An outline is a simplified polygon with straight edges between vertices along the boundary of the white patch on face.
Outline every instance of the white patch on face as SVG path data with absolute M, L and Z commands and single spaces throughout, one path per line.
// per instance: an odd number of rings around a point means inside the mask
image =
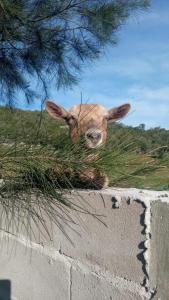
M 85 133 L 85 137 L 86 143 L 88 148 L 97 148 L 102 145 L 103 136 L 102 135 L 102 131 L 98 129 L 92 128 L 86 131 L 88 132 Z M 97 136 L 97 134 L 100 135 L 100 139 L 99 137 L 97 142 L 97 138 L 95 139 L 92 138 L 92 134 L 93 134 Z M 91 139 L 90 137 L 91 135 Z

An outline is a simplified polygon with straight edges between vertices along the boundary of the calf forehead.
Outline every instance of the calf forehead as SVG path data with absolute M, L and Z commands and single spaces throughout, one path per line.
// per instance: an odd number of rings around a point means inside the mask
M 78 118 L 79 121 L 90 122 L 91 119 L 98 122 L 102 120 L 105 115 L 106 117 L 107 113 L 107 109 L 100 105 L 94 104 L 83 104 L 79 105 L 76 105 L 72 107 L 69 111 L 71 114 L 77 118 Z

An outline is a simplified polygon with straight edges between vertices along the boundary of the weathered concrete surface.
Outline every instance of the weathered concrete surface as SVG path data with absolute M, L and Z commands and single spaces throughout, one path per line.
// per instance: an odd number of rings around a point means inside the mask
M 29 243 L 23 239 L 17 240 L 14 236 L 10 236 L 6 234 L 1 234 L 0 245 L 1 245 L 0 258 L 0 280 L 7 279 L 11 282 L 12 290 L 12 299 L 19 300 L 25 299 L 28 300 L 50 299 L 49 300 L 57 299 L 68 300 L 89 299 L 96 300 L 94 299 L 105 300 L 109 299 L 118 300 L 136 300 L 147 299 L 145 290 L 141 285 L 118 277 L 114 277 L 109 273 L 105 273 L 100 269 L 96 267 L 83 264 L 77 260 L 74 260 L 58 252 L 53 248 L 46 248 L 31 242 Z M 0 295 L 0 299 L 7 300 Z
M 6 279 L 10 280 L 11 284 L 11 299 L 20 300 L 64 300 L 69 299 L 70 290 L 69 283 L 70 270 L 69 266 L 61 260 L 57 260 L 53 261 L 50 257 L 44 255 L 38 251 L 24 246 L 17 242 L 10 239 L 6 239 L 2 238 L 0 241 L 0 280 Z M 0 294 L 0 300 L 6 300 L 5 298 L 1 298 L 2 296 Z
M 129 287 L 123 283 L 124 285 L 125 286 L 116 285 L 114 282 L 106 280 L 106 278 L 102 278 L 91 273 L 82 273 L 80 269 L 75 269 L 77 270 L 72 269 L 71 272 L 71 278 L 72 282 L 71 287 L 71 299 L 90 300 L 125 300 L 140 300 L 144 298 L 138 293 L 142 294 L 141 293 L 141 286 L 140 289 L 134 284 L 129 283 L 130 287 Z
M 52 240 L 48 239 L 43 228 L 39 225 L 37 226 L 32 222 L 30 227 L 31 235 L 25 229 L 25 225 L 18 228 L 9 226 L 8 230 L 16 233 L 12 235 L 1 229 L 0 236 L 0 279 L 11 279 L 13 296 L 20 300 L 58 299 L 63 300 L 112 300 L 134 300 L 153 299 L 154 291 L 157 285 L 156 299 L 169 300 L 168 293 L 168 267 L 166 267 L 169 241 L 163 231 L 168 230 L 167 220 L 169 205 L 169 192 L 142 191 L 134 189 L 114 189 L 100 191 L 72 192 L 68 197 L 74 205 L 74 211 L 58 206 L 58 223 L 52 225 L 51 219 L 44 216 L 45 224 L 52 236 Z M 13 241 L 17 244 L 17 248 L 13 247 Z M 31 205 L 36 205 L 34 200 Z M 1 228 L 5 225 L 2 221 Z M 8 243 L 4 238 L 8 237 Z M 157 223 L 161 224 L 158 229 Z M 157 243 L 162 245 L 157 247 Z
M 150 284 L 157 288 L 157 293 L 153 299 L 169 300 L 169 204 L 158 202 L 152 204 L 151 212 L 152 212 L 151 238 L 151 244 L 150 275 Z
M 143 282 L 145 274 L 142 269 L 142 264 L 138 258 L 140 254 L 143 250 L 139 248 L 140 243 L 145 240 L 145 235 L 142 234 L 144 226 L 140 223 L 140 219 L 144 212 L 144 208 L 139 203 L 133 202 L 129 205 L 125 199 L 122 200 L 120 209 L 113 209 L 112 195 L 106 195 L 93 192 L 84 193 L 73 192 L 71 195 L 67 196 L 73 204 L 80 206 L 79 210 L 77 206 L 75 211 L 68 210 L 72 220 L 66 222 L 60 219 L 60 227 L 53 225 L 51 229 L 50 219 L 46 219 L 46 224 L 52 234 L 52 241 L 46 240 L 44 229 L 39 224 L 41 231 L 32 223 L 31 228 L 33 232 L 30 236 L 31 240 L 40 244 L 51 246 L 65 255 L 74 259 L 78 258 L 81 262 L 99 266 L 101 268 L 105 271 L 109 271 L 113 276 L 117 276 L 133 280 L 138 283 Z M 25 227 L 20 227 L 20 234 L 26 236 L 27 233 Z M 72 243 L 67 239 L 70 238 Z M 64 234 L 61 229 L 65 231 Z
M 64 235 L 60 241 L 60 251 L 65 254 L 74 258 L 78 257 L 82 262 L 86 262 L 90 264 L 97 265 L 105 271 L 109 271 L 111 274 L 115 275 L 139 282 L 143 281 L 144 275 L 142 269 L 142 265 L 136 256 L 142 251 L 139 249 L 139 245 L 145 238 L 142 233 L 143 227 L 140 223 L 140 217 L 143 213 L 144 210 L 140 204 L 134 202 L 129 206 L 124 199 L 120 208 L 121 209 L 112 209 L 112 197 L 102 195 L 104 199 L 94 193 L 86 194 L 81 193 L 82 198 L 77 197 L 76 201 L 82 204 L 83 201 L 88 201 L 93 208 L 93 212 L 105 216 L 105 217 L 99 219 L 104 220 L 106 226 L 105 226 L 95 218 L 88 214 L 79 214 L 79 220 L 76 218 L 78 222 L 78 226 L 73 226 L 74 229 L 78 231 L 79 235 L 74 231 L 67 229 L 67 232 L 74 242 L 74 246 L 71 245 Z M 55 240 L 61 233 L 57 231 L 55 235 Z M 77 212 L 75 212 L 76 216 L 77 217 Z

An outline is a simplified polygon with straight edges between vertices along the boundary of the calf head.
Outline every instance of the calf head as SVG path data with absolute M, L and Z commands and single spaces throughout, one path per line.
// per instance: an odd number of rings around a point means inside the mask
M 100 105 L 94 104 L 82 104 L 73 106 L 70 110 L 66 110 L 62 107 L 57 105 L 50 101 L 46 101 L 46 108 L 48 112 L 52 117 L 56 119 L 61 118 L 65 120 L 69 127 L 70 137 L 72 142 L 76 142 L 80 137 L 84 137 L 86 146 L 89 148 L 96 148 L 102 145 L 106 142 L 107 130 L 107 125 L 109 122 L 113 122 L 117 121 L 122 118 L 127 114 L 130 109 L 130 104 L 125 104 L 115 108 L 108 110 L 104 107 Z

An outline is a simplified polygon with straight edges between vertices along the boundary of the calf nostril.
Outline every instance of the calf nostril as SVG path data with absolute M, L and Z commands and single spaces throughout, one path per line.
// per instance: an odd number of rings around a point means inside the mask
M 92 132 L 89 133 L 86 135 L 88 139 L 93 140 L 93 141 L 96 140 L 100 140 L 101 138 L 101 133 L 95 132 L 90 133 Z
M 101 139 L 101 133 L 97 133 L 97 138 L 98 140 Z
M 87 136 L 88 139 L 92 139 L 93 138 L 92 133 L 88 133 Z

